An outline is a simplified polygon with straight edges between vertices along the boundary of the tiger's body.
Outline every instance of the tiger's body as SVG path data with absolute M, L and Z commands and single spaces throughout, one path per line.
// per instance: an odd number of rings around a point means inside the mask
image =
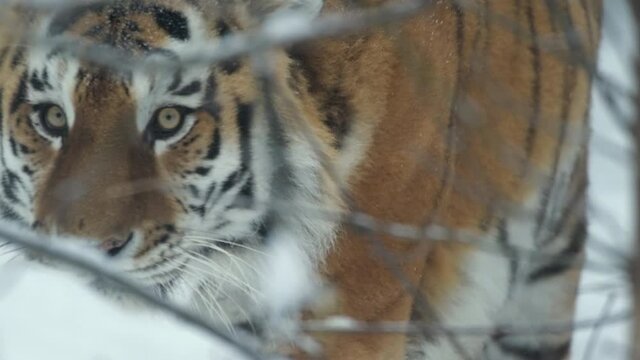
M 457 3 L 435 1 L 404 23 L 341 38 L 316 40 L 272 52 L 273 79 L 270 96 L 262 96 L 262 83 L 247 57 L 211 65 L 199 62 L 167 69 L 150 67 L 118 70 L 77 57 L 56 45 L 60 38 L 73 36 L 91 44 L 104 44 L 131 55 L 181 61 L 184 50 L 256 27 L 271 13 L 289 7 L 345 14 L 354 5 L 348 0 L 304 1 L 285 0 L 216 2 L 155 0 L 102 2 L 50 12 L 16 10 L 0 31 L 2 95 L 2 191 L 0 203 L 3 218 L 41 231 L 85 237 L 128 266 L 122 269 L 165 298 L 188 303 L 203 314 L 231 327 L 264 316 L 257 285 L 261 253 L 274 233 L 289 232 L 304 256 L 336 290 L 336 303 L 309 311 L 310 318 L 341 314 L 368 321 L 414 321 L 452 327 L 485 326 L 491 329 L 483 336 L 451 338 L 439 331 L 379 335 L 362 334 L 318 335 L 328 359 L 564 359 L 569 351 L 570 334 L 510 333 L 508 325 L 524 327 L 571 321 L 585 233 L 584 205 L 587 122 L 590 79 L 587 70 L 594 60 L 599 31 L 600 1 L 481 0 Z M 347 210 L 368 214 L 382 226 L 364 226 L 361 217 L 334 217 Z M 391 2 L 368 0 L 359 2 L 367 8 Z M 23 46 L 34 34 L 39 46 Z

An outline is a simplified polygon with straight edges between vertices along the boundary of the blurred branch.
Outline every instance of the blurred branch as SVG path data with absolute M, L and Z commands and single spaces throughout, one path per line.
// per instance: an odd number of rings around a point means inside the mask
M 490 335 L 498 332 L 513 335 L 552 334 L 561 334 L 570 331 L 586 330 L 627 321 L 633 316 L 629 309 L 605 316 L 600 315 L 596 317 L 576 321 L 569 323 L 552 323 L 534 327 L 529 324 L 513 325 L 506 327 L 502 326 L 498 329 L 494 326 L 475 326 L 469 325 L 459 326 L 435 324 L 430 322 L 372 322 L 356 321 L 349 319 L 334 319 L 305 321 L 302 326 L 303 330 L 313 333 L 326 333 L 363 334 L 392 334 L 396 333 L 409 334 L 419 334 L 427 331 L 431 333 L 446 333 L 472 337 Z
M 636 208 L 635 229 L 635 253 L 634 260 L 630 267 L 630 277 L 632 284 L 634 312 L 633 321 L 633 336 L 631 340 L 632 348 L 632 358 L 635 360 L 640 360 L 640 210 L 640 130 L 640 108 L 638 107 L 640 103 L 640 90 L 636 88 L 636 99 L 634 103 L 636 104 L 635 119 L 632 127 L 632 131 L 635 147 L 635 193 L 636 199 L 635 204 Z M 633 12 L 633 16 L 635 20 L 637 29 L 637 39 L 640 39 L 640 2 L 634 0 L 630 0 L 629 3 Z M 636 53 L 634 69 L 635 67 L 635 83 L 637 87 L 640 82 L 640 54 Z

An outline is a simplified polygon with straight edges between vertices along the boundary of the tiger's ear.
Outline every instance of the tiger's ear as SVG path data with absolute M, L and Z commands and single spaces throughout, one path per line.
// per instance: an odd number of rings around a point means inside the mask
M 254 16 L 264 19 L 280 13 L 286 13 L 291 12 L 305 15 L 311 18 L 315 18 L 320 12 L 324 4 L 324 0 L 250 0 L 250 5 L 249 6 Z

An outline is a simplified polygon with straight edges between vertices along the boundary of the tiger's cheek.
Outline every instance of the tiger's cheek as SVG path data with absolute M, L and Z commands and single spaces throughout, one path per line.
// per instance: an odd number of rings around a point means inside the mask
M 212 169 L 211 163 L 217 156 L 217 152 L 216 147 L 220 145 L 215 143 L 219 141 L 218 127 L 214 120 L 209 116 L 205 115 L 198 115 L 198 118 L 188 134 L 183 137 L 180 141 L 170 146 L 166 152 L 160 155 L 159 162 L 168 175 L 173 181 L 180 182 L 192 176 L 207 176 Z
M 23 109 L 10 118 L 8 122 L 9 132 L 9 144 L 10 158 L 15 159 L 20 171 L 30 178 L 36 190 L 52 167 L 56 156 L 56 151 L 47 140 L 41 137 L 33 126 L 29 117 L 29 110 L 25 105 Z

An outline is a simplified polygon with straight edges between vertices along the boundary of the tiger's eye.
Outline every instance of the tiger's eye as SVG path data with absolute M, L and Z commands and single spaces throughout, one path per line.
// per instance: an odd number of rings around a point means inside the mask
M 45 117 L 46 125 L 52 129 L 64 129 L 67 125 L 67 119 L 65 114 L 61 108 L 56 105 L 54 105 L 48 108 Z
M 158 114 L 157 119 L 157 124 L 159 128 L 165 131 L 171 131 L 177 129 L 181 124 L 182 120 L 182 116 L 178 109 L 172 107 L 166 108 L 161 110 Z

